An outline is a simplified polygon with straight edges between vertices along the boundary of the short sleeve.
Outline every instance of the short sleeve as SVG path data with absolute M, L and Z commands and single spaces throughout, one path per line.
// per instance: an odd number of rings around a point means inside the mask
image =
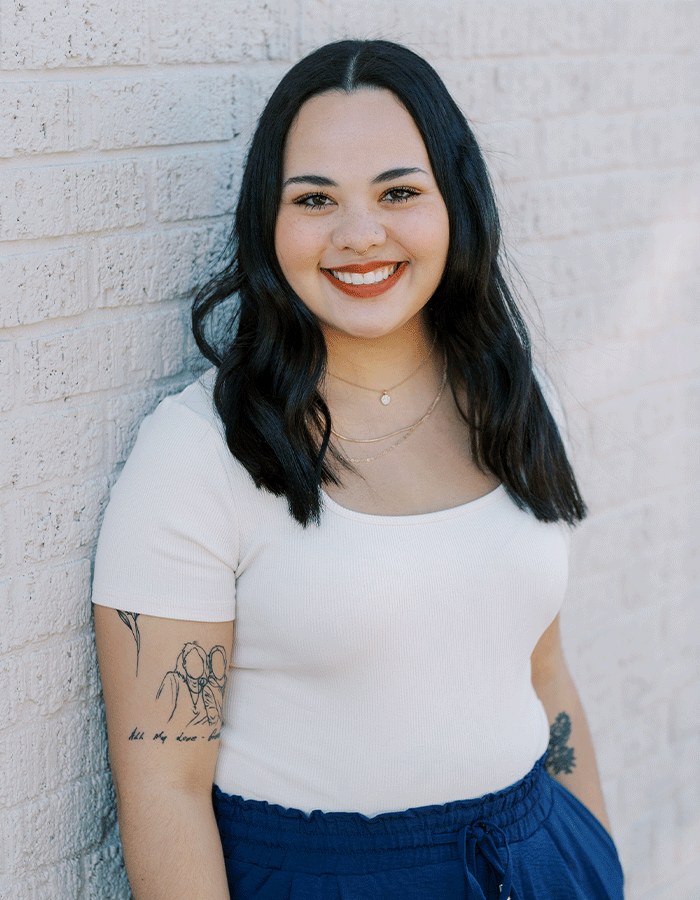
M 93 603 L 166 618 L 200 621 L 228 621 L 235 617 L 236 570 L 238 555 L 238 530 L 230 470 L 231 457 L 218 427 L 175 398 L 166 398 L 141 426 L 135 446 L 111 494 L 98 542 L 93 585 Z

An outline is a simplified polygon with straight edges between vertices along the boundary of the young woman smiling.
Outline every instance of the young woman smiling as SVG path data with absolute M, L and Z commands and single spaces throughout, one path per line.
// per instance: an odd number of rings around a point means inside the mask
M 296 65 L 281 81 L 261 117 L 247 158 L 227 268 L 199 293 L 192 324 L 199 346 L 215 368 L 149 416 L 111 498 L 99 544 L 94 587 L 95 619 L 124 854 L 136 900 L 166 898 L 476 898 L 524 900 L 621 899 L 623 878 L 608 826 L 586 719 L 562 656 L 557 620 L 566 584 L 567 529 L 586 514 L 560 434 L 561 411 L 544 375 L 533 370 L 526 329 L 498 265 L 500 227 L 482 155 L 465 120 L 431 66 L 407 49 L 384 41 L 345 41 L 323 47 Z M 209 330 L 210 316 L 235 295 L 236 310 L 218 335 Z

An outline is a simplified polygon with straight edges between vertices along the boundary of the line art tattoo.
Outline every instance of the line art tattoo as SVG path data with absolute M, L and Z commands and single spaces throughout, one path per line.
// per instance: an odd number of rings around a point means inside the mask
M 139 657 L 140 647 L 140 634 L 137 622 L 138 616 L 141 614 L 121 610 L 117 610 L 118 615 L 131 631 L 134 637 L 136 644 L 136 676 L 138 676 Z
M 571 719 L 567 713 L 562 711 L 557 716 L 550 728 L 550 736 L 547 755 L 544 768 L 551 774 L 556 775 L 562 773 L 571 774 L 576 765 L 574 748 L 567 745 L 572 729 Z
M 171 713 L 166 721 L 170 722 L 178 710 L 178 721 L 184 717 L 184 727 L 177 740 L 195 740 L 196 736 L 188 736 L 186 732 L 200 727 L 214 729 L 209 739 L 216 738 L 223 722 L 223 700 L 227 677 L 227 656 L 224 647 L 216 644 L 208 654 L 197 642 L 185 643 L 176 661 L 174 668 L 165 675 L 156 696 L 156 701 L 162 697 Z

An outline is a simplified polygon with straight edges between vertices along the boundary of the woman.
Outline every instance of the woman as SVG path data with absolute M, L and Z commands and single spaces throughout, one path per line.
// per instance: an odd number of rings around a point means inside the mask
M 319 49 L 286 74 L 261 117 L 247 160 L 236 217 L 230 265 L 199 294 L 193 312 L 195 337 L 215 369 L 175 398 L 167 398 L 145 422 L 108 508 L 96 561 L 95 619 L 125 860 L 136 898 L 495 898 L 621 898 L 622 874 L 608 827 L 587 725 L 561 652 L 557 617 L 566 583 L 566 530 L 586 514 L 555 420 L 558 409 L 545 381 L 533 373 L 526 330 L 498 266 L 499 224 L 485 165 L 467 124 L 432 67 L 404 47 L 381 41 L 344 41 Z M 217 342 L 206 333 L 209 316 L 237 294 L 238 313 Z

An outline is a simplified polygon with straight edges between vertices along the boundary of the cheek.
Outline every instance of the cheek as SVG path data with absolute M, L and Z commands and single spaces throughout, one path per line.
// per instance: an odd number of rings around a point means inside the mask
M 426 262 L 431 263 L 442 271 L 446 260 L 449 243 L 449 224 L 446 211 L 436 209 L 415 218 L 413 225 L 413 233 L 412 238 L 415 252 L 421 254 Z
M 321 247 L 321 243 L 317 223 L 306 220 L 299 221 L 296 216 L 288 215 L 283 211 L 279 214 L 275 234 L 275 247 L 278 260 L 283 270 L 288 277 L 293 272 L 299 272 L 311 266 L 316 267 Z

